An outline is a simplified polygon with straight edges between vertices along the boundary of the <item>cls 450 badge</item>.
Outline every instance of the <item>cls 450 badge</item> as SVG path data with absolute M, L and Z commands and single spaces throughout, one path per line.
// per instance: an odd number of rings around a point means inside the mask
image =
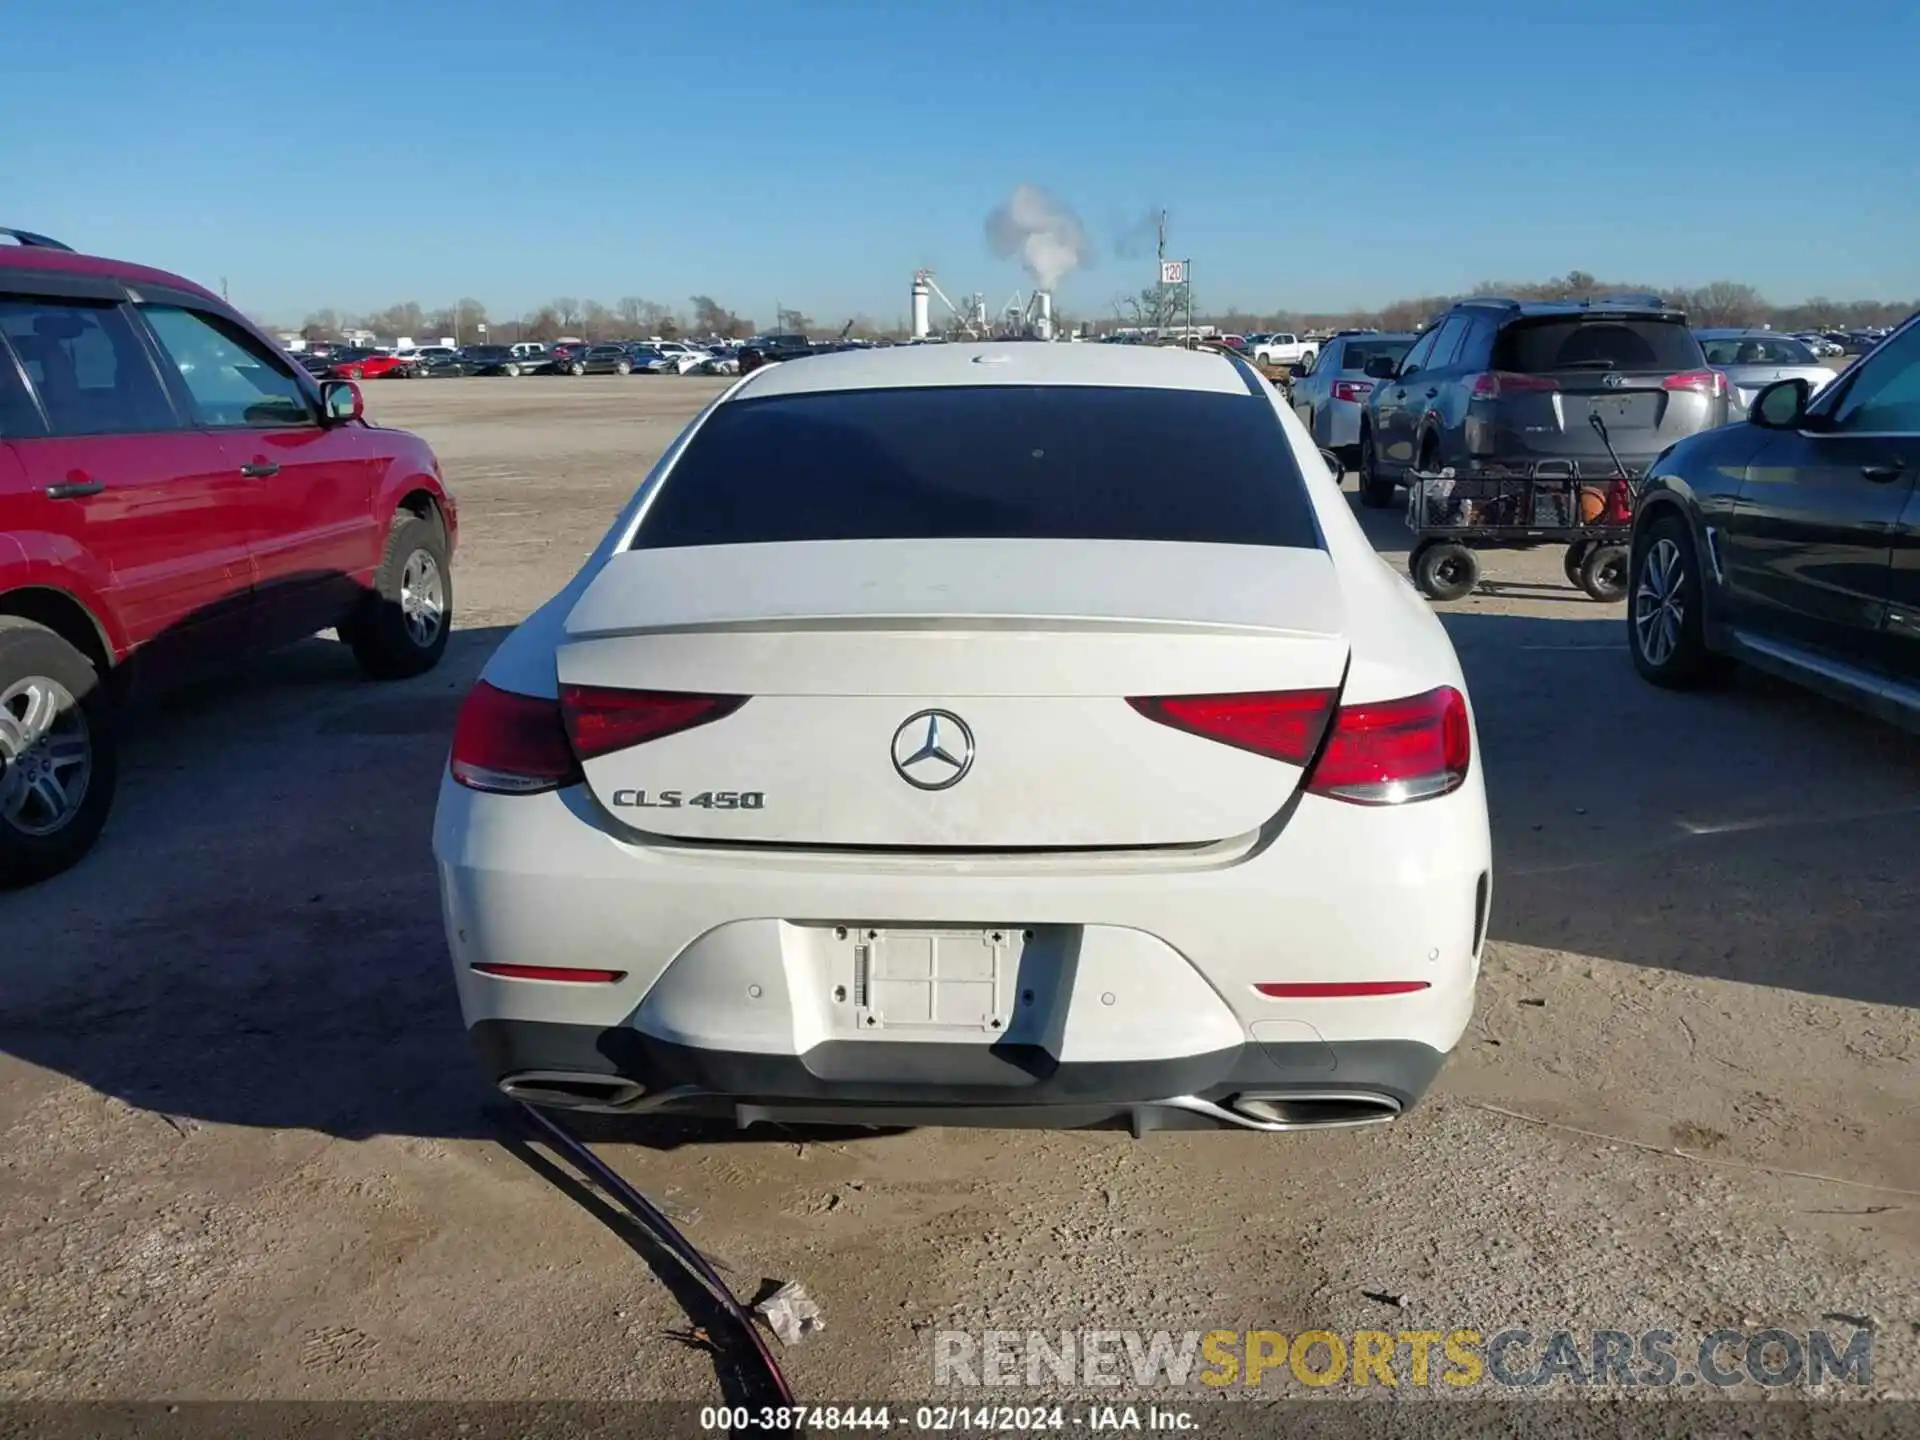
M 653 791 L 634 789 L 621 789 L 613 792 L 610 803 L 617 808 L 701 808 L 719 810 L 757 810 L 764 807 L 764 792 L 706 791 L 691 793 L 675 789 Z

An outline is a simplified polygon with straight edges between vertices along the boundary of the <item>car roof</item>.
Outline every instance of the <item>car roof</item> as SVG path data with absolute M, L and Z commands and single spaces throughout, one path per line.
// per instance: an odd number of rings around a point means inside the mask
M 213 300 L 218 299 L 204 287 L 181 276 L 148 266 L 39 245 L 0 245 L 0 268 L 12 268 L 104 278 L 127 284 L 149 283 L 186 291 Z
M 1458 303 L 1454 308 L 1475 307 L 1504 311 L 1516 318 L 1573 317 L 1596 314 L 1609 316 L 1684 322 L 1684 312 L 1672 306 L 1657 296 L 1649 295 L 1615 295 L 1582 300 L 1522 301 L 1508 297 L 1490 296 L 1471 297 Z
M 1420 337 L 1414 332 L 1402 332 L 1396 331 L 1386 332 L 1370 331 L 1337 335 L 1329 339 L 1329 345 L 1335 341 L 1355 341 L 1365 343 L 1372 343 L 1377 341 L 1416 340 Z
M 1739 327 L 1696 328 L 1696 335 L 1706 338 L 1799 338 L 1794 333 Z
M 1217 352 L 1165 347 L 1041 344 L 1026 342 L 976 342 L 845 350 L 779 362 L 754 371 L 729 397 L 739 399 L 836 391 L 906 388 L 1050 385 L 1159 389 L 1246 394 L 1249 388 L 1245 366 Z

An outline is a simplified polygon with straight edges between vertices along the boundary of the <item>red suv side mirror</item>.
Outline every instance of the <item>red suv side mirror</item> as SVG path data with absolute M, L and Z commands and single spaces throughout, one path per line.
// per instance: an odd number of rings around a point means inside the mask
M 352 381 L 340 380 L 328 380 L 321 383 L 322 419 L 329 424 L 342 424 L 362 420 L 364 411 L 364 399 L 359 386 Z

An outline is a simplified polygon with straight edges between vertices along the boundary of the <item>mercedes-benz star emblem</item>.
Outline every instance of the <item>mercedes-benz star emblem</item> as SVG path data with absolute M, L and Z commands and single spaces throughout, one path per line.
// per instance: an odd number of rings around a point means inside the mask
M 897 772 L 910 786 L 929 791 L 943 790 L 957 784 L 970 770 L 974 757 L 974 738 L 967 724 L 951 711 L 926 709 L 909 717 L 897 728 L 892 741 L 892 761 Z

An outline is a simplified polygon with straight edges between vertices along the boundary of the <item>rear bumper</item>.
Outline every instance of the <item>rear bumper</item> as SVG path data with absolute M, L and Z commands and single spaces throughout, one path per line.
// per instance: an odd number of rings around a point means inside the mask
M 1314 419 L 1314 438 L 1319 447 L 1340 450 L 1357 448 L 1359 441 L 1360 420 L 1363 408 L 1358 402 L 1329 399 L 1316 411 Z
M 1133 1128 L 1314 1128 L 1389 1120 L 1416 1104 L 1444 1063 L 1445 1053 L 1414 1040 L 1241 1044 L 1202 1054 L 1154 1060 L 1059 1062 L 1040 1046 L 827 1041 L 798 1056 L 713 1050 L 667 1042 L 630 1027 L 493 1019 L 475 1023 L 469 1034 L 488 1080 L 511 1095 L 544 1105 L 619 1113 L 690 1113 L 731 1118 L 743 1126 L 762 1119 L 870 1124 L 973 1124 L 1073 1128 L 1127 1123 Z M 1270 1102 L 1261 1114 L 1234 1110 L 1243 1096 Z

